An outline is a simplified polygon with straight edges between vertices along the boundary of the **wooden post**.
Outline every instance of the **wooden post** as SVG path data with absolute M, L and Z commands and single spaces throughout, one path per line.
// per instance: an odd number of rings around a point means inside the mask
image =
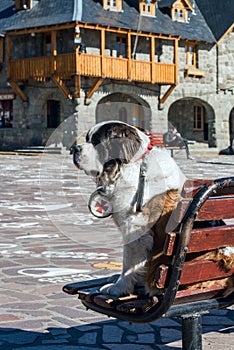
M 174 62 L 175 66 L 174 77 L 174 84 L 177 84 L 178 82 L 178 39 L 175 39 L 174 42 Z
M 7 74 L 8 74 L 7 78 L 10 79 L 11 77 L 11 67 L 10 63 L 11 59 L 11 47 L 12 41 L 10 36 L 8 34 L 6 38 L 7 42 Z
M 106 74 L 106 70 L 104 58 L 105 54 L 105 30 L 103 29 L 101 29 L 101 75 L 103 78 Z
M 155 83 L 155 71 L 154 67 L 155 65 L 154 61 L 155 53 L 155 37 L 153 36 L 151 36 L 151 41 L 150 52 L 151 68 L 151 83 Z
M 127 50 L 128 66 L 128 71 L 127 76 L 128 74 L 128 80 L 131 81 L 132 79 L 132 59 L 131 54 L 132 56 L 131 43 L 131 34 L 132 33 L 128 32 L 127 39 Z
M 81 61 L 80 50 L 80 44 L 79 46 L 76 42 L 75 49 L 75 70 L 74 74 L 75 86 L 75 90 L 74 97 L 76 98 L 80 98 L 80 85 L 81 87 L 80 78 Z M 78 24 L 75 28 L 75 39 L 80 38 L 80 30 L 78 26 Z
M 56 38 L 56 31 L 52 31 L 51 34 L 51 50 L 53 58 L 53 75 L 56 72 L 57 68 L 57 63 L 56 59 L 57 55 Z

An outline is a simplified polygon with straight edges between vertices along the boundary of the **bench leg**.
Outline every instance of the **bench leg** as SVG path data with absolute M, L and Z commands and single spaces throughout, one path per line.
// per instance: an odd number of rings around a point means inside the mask
M 196 315 L 182 316 L 182 346 L 183 350 L 202 350 L 202 316 L 199 314 L 194 314 Z

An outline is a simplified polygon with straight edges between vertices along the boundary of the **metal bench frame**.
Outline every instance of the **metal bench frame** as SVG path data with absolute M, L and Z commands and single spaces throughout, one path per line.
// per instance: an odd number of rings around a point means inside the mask
M 180 233 L 178 242 L 176 252 L 173 258 L 172 270 L 169 282 L 162 300 L 146 312 L 139 314 L 135 314 L 127 313 L 110 308 L 106 308 L 97 304 L 83 300 L 81 301 L 86 307 L 103 314 L 133 323 L 148 323 L 153 321 L 162 317 L 180 317 L 182 320 L 182 342 L 184 350 L 202 350 L 202 327 L 201 322 L 202 314 L 206 313 L 210 310 L 217 309 L 226 308 L 234 303 L 234 291 L 226 297 L 207 299 L 175 305 L 173 305 L 180 282 L 180 277 L 185 260 L 191 233 L 195 220 L 201 208 L 208 198 L 219 190 L 233 188 L 234 186 L 234 177 L 218 179 L 207 185 L 205 184 L 194 197 L 185 214 L 180 224 L 179 229 Z M 97 288 L 109 282 L 107 277 L 102 279 L 92 280 L 87 282 L 90 288 L 96 286 Z M 64 287 L 64 291 L 68 292 L 68 285 Z M 76 285 L 82 287 L 82 282 Z

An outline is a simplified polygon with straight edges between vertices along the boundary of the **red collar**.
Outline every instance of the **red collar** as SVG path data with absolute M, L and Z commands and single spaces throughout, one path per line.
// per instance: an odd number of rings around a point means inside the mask
M 146 150 L 140 157 L 135 160 L 135 162 L 136 162 L 143 159 L 145 155 L 150 154 L 148 153 L 152 150 L 153 146 L 149 143 Z

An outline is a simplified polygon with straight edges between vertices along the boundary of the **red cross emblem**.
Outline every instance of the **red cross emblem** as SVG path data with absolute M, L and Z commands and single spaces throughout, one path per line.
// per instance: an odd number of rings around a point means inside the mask
M 102 199 L 99 202 L 98 200 L 95 206 L 97 208 L 96 211 L 101 214 L 103 214 L 103 210 L 105 213 L 109 208 L 108 202 Z

